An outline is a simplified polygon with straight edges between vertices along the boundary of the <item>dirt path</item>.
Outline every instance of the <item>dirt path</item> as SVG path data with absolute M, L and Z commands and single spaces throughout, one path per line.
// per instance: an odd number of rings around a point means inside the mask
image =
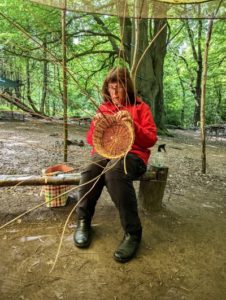
M 167 143 L 167 162 L 170 172 L 164 199 L 164 206 L 161 212 L 147 215 L 140 211 L 144 232 L 142 243 L 136 258 L 127 264 L 119 264 L 112 259 L 112 255 L 122 237 L 122 233 L 117 212 L 105 190 L 98 204 L 93 224 L 94 236 L 90 249 L 80 250 L 73 245 L 74 217 L 69 221 L 59 258 L 53 272 L 49 273 L 56 254 L 64 222 L 74 204 L 70 204 L 64 208 L 50 209 L 43 206 L 0 231 L 1 254 L 0 259 L 0 299 L 38 299 L 79 299 L 108 299 L 117 300 L 121 299 L 192 300 L 225 300 L 226 292 L 226 145 L 224 141 L 210 141 L 207 147 L 208 175 L 201 175 L 200 148 L 199 141 L 195 133 L 175 131 L 175 138 L 160 138 L 159 143 Z M 0 174 L 41 174 L 41 169 L 62 161 L 62 125 L 28 121 L 30 122 L 0 122 Z M 40 195 L 40 187 L 0 188 L 0 220 L 1 225 L 30 208 L 45 200 Z M 69 163 L 78 171 L 82 169 L 89 158 L 89 147 L 69 146 Z M 71 125 L 69 139 L 84 139 L 86 128 Z

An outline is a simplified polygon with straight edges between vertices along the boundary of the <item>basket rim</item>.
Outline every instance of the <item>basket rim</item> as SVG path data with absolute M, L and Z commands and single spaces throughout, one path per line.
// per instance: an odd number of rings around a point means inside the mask
M 73 168 L 65 164 L 55 164 L 57 165 L 50 166 L 47 168 L 43 170 L 44 175 L 48 175 L 49 173 L 53 174 L 51 173 L 60 172 L 64 173 L 68 172 L 73 171 Z

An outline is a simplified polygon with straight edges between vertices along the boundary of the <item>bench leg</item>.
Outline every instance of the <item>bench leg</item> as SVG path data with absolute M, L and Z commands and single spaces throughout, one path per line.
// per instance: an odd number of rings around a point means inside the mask
M 156 170 L 156 177 L 155 179 L 147 180 L 140 181 L 140 185 L 139 192 L 138 196 L 141 207 L 144 211 L 149 212 L 158 211 L 162 209 L 162 201 L 167 180 L 168 170 L 167 166 L 163 168 L 155 168 Z

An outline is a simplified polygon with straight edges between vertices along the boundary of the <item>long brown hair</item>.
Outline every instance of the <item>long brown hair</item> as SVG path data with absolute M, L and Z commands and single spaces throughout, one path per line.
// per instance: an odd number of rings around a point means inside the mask
M 111 70 L 106 77 L 103 84 L 102 89 L 102 93 L 104 101 L 111 101 L 110 93 L 109 92 L 108 87 L 109 83 L 117 83 L 121 84 L 124 88 L 126 92 L 127 97 L 126 102 L 128 104 L 134 104 L 136 99 L 135 100 L 135 95 L 134 86 L 129 72 L 127 68 L 121 67 L 116 67 Z

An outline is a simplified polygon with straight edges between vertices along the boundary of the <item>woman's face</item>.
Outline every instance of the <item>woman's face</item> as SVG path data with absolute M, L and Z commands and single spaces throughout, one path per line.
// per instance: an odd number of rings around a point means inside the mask
M 113 82 L 108 84 L 108 90 L 112 101 L 115 105 L 119 106 L 124 104 L 126 99 L 126 94 L 125 89 L 120 83 L 116 82 Z

